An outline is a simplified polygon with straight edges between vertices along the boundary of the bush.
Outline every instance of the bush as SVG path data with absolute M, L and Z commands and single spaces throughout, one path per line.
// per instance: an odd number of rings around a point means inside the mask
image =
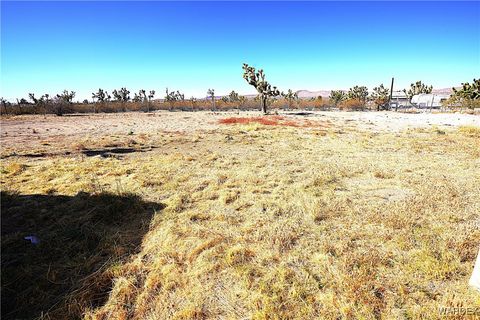
M 365 108 L 365 103 L 357 99 L 349 99 L 344 101 L 339 104 L 339 108 L 340 110 L 355 111 L 364 110 Z

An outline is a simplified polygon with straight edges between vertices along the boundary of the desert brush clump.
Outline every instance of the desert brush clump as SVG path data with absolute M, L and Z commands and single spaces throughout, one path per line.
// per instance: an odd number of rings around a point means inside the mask
M 429 130 L 412 130 L 396 132 L 375 132 L 318 121 L 316 126 L 288 126 L 231 119 L 215 129 L 200 131 L 187 135 L 183 132 L 164 132 L 148 134 L 142 139 L 153 147 L 147 152 L 131 152 L 120 157 L 80 156 L 78 152 L 41 158 L 11 157 L 0 160 L 2 189 L 8 187 L 8 193 L 2 194 L 2 247 L 2 260 L 15 254 L 26 258 L 1 275 L 4 285 L 31 288 L 18 280 L 20 265 L 44 285 L 32 306 L 22 298 L 30 291 L 14 290 L 8 299 L 12 310 L 22 310 L 24 317 L 55 316 L 57 307 L 66 306 L 70 318 L 103 319 L 245 319 L 324 319 L 439 318 L 439 306 L 478 305 L 480 296 L 466 286 L 478 251 L 480 199 L 478 165 L 480 150 L 476 128 L 444 129 L 445 135 Z M 33 232 L 39 233 L 44 255 L 40 256 L 23 238 Z M 63 290 L 49 282 L 72 281 L 74 274 L 85 280 Z M 3 228 L 4 219 L 27 219 L 27 223 L 10 224 L 12 229 Z M 299 119 L 261 117 L 267 120 L 303 122 Z M 56 253 L 59 259 L 48 272 L 48 260 Z M 26 230 L 38 221 L 40 228 Z M 53 202 L 52 211 L 42 212 Z M 71 245 L 68 239 L 78 240 Z

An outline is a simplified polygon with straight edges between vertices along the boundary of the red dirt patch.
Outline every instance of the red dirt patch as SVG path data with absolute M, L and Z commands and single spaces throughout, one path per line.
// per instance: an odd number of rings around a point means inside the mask
M 291 119 L 287 120 L 284 116 L 265 116 L 263 117 L 231 117 L 218 120 L 220 124 L 241 124 L 258 123 L 264 125 L 279 126 L 302 127 L 314 127 L 323 126 L 319 122 L 308 120 L 297 120 Z
M 232 117 L 218 120 L 220 124 L 240 124 L 259 123 L 265 125 L 278 125 L 280 121 L 284 119 L 284 117 L 278 116 L 270 116 L 266 117 Z

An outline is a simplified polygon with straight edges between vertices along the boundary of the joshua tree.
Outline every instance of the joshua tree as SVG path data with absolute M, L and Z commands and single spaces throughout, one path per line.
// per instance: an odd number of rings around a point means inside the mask
M 8 112 L 7 106 L 9 107 L 11 104 L 7 100 L 2 97 L 1 99 L 0 97 L 0 102 L 2 107 L 3 107 L 5 114 L 9 113 Z
M 144 89 L 140 89 L 138 94 L 136 93 L 134 93 L 134 98 L 131 100 L 134 102 L 139 102 L 145 104 L 148 102 L 146 94 L 146 91 Z
M 467 82 L 466 83 L 462 83 L 462 87 L 460 89 L 452 88 L 453 92 L 451 96 L 450 100 L 452 100 L 456 103 L 458 103 L 469 108 L 473 109 L 477 106 L 480 106 L 480 79 L 473 79 L 473 83 L 471 84 Z
M 428 94 L 432 92 L 433 86 L 428 86 L 421 82 L 423 81 L 418 81 L 410 85 L 410 89 L 407 91 L 405 88 L 403 91 L 407 96 L 410 101 L 414 95 L 421 94 Z
M 34 93 L 30 93 L 28 94 L 30 99 L 32 100 L 33 104 L 37 105 L 38 101 L 39 100 L 35 98 Z
M 192 96 L 190 99 L 189 98 L 192 107 L 192 111 L 195 110 L 196 105 L 197 101 L 197 99 L 196 98 Z
M 148 98 L 147 105 L 147 112 L 150 112 L 150 108 L 151 100 L 154 98 L 155 94 L 155 90 L 150 90 L 148 95 L 147 98 Z
M 112 91 L 113 98 L 117 101 L 122 101 L 122 98 L 119 92 L 120 91 L 117 91 L 116 89 Z
M 33 93 L 29 93 L 29 97 L 32 102 L 35 106 L 36 108 L 41 109 L 43 108 L 44 112 L 45 116 L 47 112 L 47 106 L 49 102 L 49 94 L 45 94 L 41 96 L 41 97 L 37 99 Z
M 34 105 L 36 109 L 39 107 L 40 107 L 41 103 L 39 100 L 40 99 L 35 98 L 35 97 L 34 93 L 30 93 L 28 94 L 30 99 Z
M 286 92 L 288 93 L 283 93 L 282 91 L 281 95 L 288 101 L 288 105 L 290 109 L 292 107 L 294 102 L 298 100 L 298 94 L 290 89 Z
M 345 92 L 341 90 L 332 90 L 330 93 L 329 99 L 333 102 L 335 107 L 337 107 L 339 103 L 345 100 L 346 98 L 347 97 Z
M 64 90 L 61 94 L 57 94 L 56 97 L 56 104 L 57 106 L 56 111 L 56 115 L 61 116 L 63 115 L 64 110 L 64 106 L 72 104 L 75 93 L 74 91 L 70 91 Z
M 149 108 L 150 100 L 154 95 L 155 91 L 154 90 L 150 91 L 149 95 L 147 97 L 147 94 L 145 90 L 144 89 L 140 89 L 138 95 L 136 93 L 134 98 L 136 102 L 141 102 L 147 106 L 147 112 L 149 112 Z M 153 91 L 153 95 L 152 93 Z
M 16 102 L 17 100 L 17 105 L 19 109 L 20 115 L 22 112 L 22 108 L 24 105 L 28 105 L 29 103 L 25 98 L 21 98 L 20 101 L 17 97 Z
M 350 88 L 348 93 L 347 94 L 348 98 L 350 99 L 354 99 L 358 100 L 363 104 L 365 104 L 366 101 L 368 96 L 368 88 L 364 86 L 355 86 L 352 88 Z
M 387 87 L 386 89 L 382 83 L 379 87 L 375 87 L 370 97 L 371 99 L 377 107 L 377 111 L 381 110 L 379 109 L 381 108 L 385 108 L 389 101 L 389 97 L 390 91 Z
M 210 96 L 212 103 L 212 107 L 214 111 L 215 109 L 215 98 L 214 89 L 208 89 L 207 91 L 207 95 Z
M 92 93 L 92 98 L 93 100 L 97 99 L 97 103 L 99 103 L 103 106 L 105 102 L 109 100 L 110 96 L 109 97 L 108 92 L 103 90 L 100 87 L 96 93 Z M 97 113 L 96 106 L 95 100 L 93 104 L 94 109 L 94 113 Z
M 132 99 L 133 102 L 141 102 L 142 100 L 141 96 L 137 95 L 137 93 L 134 93 L 134 97 Z
M 180 101 L 184 101 L 184 94 L 181 94 L 177 89 L 176 93 L 175 91 L 170 92 L 169 93 L 168 88 L 166 88 L 166 93 L 165 100 L 170 103 L 170 110 L 172 110 L 175 103 L 175 102 Z
M 249 64 L 244 63 L 242 68 L 244 69 L 243 77 L 250 85 L 254 86 L 259 94 L 262 104 L 262 111 L 265 115 L 267 112 L 267 99 L 270 97 L 274 97 L 280 95 L 279 90 L 274 86 L 273 88 L 265 79 L 265 75 L 262 69 L 257 70 L 253 67 L 248 65 Z
M 64 90 L 61 94 L 57 94 L 56 97 L 62 101 L 68 104 L 71 104 L 73 101 L 74 96 L 75 98 L 75 93 L 74 91 L 70 91 Z
M 130 95 L 129 97 L 130 91 L 123 87 L 119 90 L 120 91 L 114 90 L 112 93 L 117 102 L 121 102 L 123 109 L 123 111 L 127 111 L 126 106 L 126 102 L 130 101 Z
M 229 95 L 228 98 L 230 102 L 239 102 L 240 98 L 239 99 L 239 94 L 232 90 Z
M 247 99 L 245 96 L 239 96 L 239 104 L 242 106 L 246 103 Z

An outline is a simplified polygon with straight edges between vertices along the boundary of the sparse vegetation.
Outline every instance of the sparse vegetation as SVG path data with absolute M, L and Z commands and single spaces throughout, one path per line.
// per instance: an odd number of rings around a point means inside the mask
M 152 100 L 155 96 L 155 90 L 151 90 L 147 93 L 143 88 L 131 99 L 127 88 L 113 91 L 113 102 L 107 91 L 100 89 L 92 94 L 92 104 L 86 98 L 82 103 L 73 101 L 76 92 L 65 91 L 51 100 L 48 93 L 37 99 L 34 93 L 29 93 L 30 102 L 23 98 L 17 99 L 17 103 L 13 104 L 2 98 L 0 113 L 4 115 L 9 114 L 16 114 L 55 113 L 59 115 L 66 113 L 106 112 L 125 111 L 178 110 L 186 111 L 213 110 L 219 111 L 236 109 L 251 110 L 261 107 L 265 114 L 269 104 L 273 109 L 288 109 L 325 110 L 333 107 L 342 110 L 379 110 L 388 109 L 389 89 L 381 85 L 374 88 L 370 95 L 366 86 L 354 86 L 347 92 L 340 90 L 332 90 L 327 100 L 321 96 L 309 98 L 299 98 L 297 93 L 290 89 L 285 93 L 272 86 L 266 81 L 263 71 L 244 64 L 244 79 L 256 88 L 258 94 L 255 98 L 242 96 L 233 90 L 227 95 L 216 98 L 214 89 L 208 89 L 206 98 L 202 99 L 197 98 L 185 100 L 184 94 L 166 89 L 166 95 L 163 100 Z M 442 100 L 443 107 L 450 109 L 466 108 L 474 113 L 476 108 L 480 108 L 480 101 L 478 93 L 479 80 L 474 79 L 473 84 L 463 83 L 461 89 L 452 88 L 454 92 L 448 100 Z M 410 99 L 413 95 L 432 92 L 432 87 L 418 81 L 411 84 L 411 89 L 404 91 Z
M 190 133 L 160 130 L 145 132 L 97 135 L 89 138 L 79 134 L 70 140 L 82 144 L 57 154 L 61 141 L 50 139 L 42 146 L 29 141 L 28 154 L 49 153 L 48 157 L 26 157 L 18 147 L 0 160 L 2 195 L 2 291 L 2 319 L 18 318 L 53 317 L 97 319 L 114 318 L 160 319 L 167 318 L 335 319 L 412 318 L 439 318 L 439 306 L 477 305 L 479 296 L 466 285 L 478 250 L 480 201 L 478 163 L 480 157 L 479 128 L 474 126 L 434 128 L 392 132 L 367 130 L 318 117 L 260 116 L 212 117 L 220 121 L 213 130 L 197 130 Z M 118 148 L 129 146 L 128 153 L 105 157 L 91 151 Z M 23 237 L 34 234 L 41 240 L 38 246 L 27 242 Z M 184 115 L 164 112 L 182 122 Z

